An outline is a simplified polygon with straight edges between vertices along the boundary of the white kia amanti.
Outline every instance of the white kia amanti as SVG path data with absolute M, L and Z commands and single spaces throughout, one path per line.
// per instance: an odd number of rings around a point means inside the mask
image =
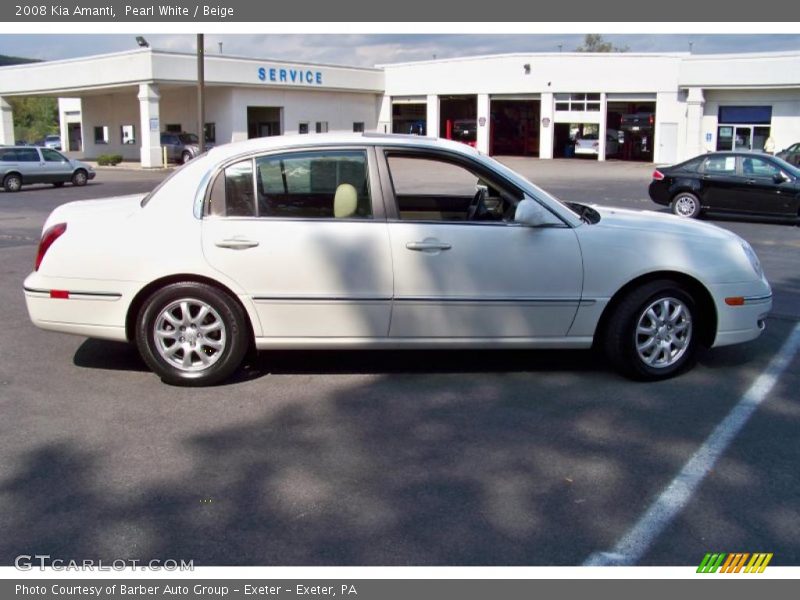
M 616 369 L 637 379 L 663 379 L 691 366 L 698 344 L 713 348 L 758 338 L 772 303 L 771 289 L 749 244 L 732 233 L 712 225 L 663 214 L 562 203 L 505 166 L 465 145 L 414 136 L 328 134 L 263 138 L 217 147 L 180 168 L 148 195 L 68 203 L 55 209 L 45 222 L 34 270 L 23 284 L 31 321 L 43 329 L 135 343 L 147 365 L 169 384 L 206 385 L 226 380 L 240 365 L 249 349 L 462 348 L 602 348 Z

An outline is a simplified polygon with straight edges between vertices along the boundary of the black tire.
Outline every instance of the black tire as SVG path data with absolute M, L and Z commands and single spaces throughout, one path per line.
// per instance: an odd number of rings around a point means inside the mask
M 181 164 L 185 164 L 189 162 L 192 158 L 192 156 L 190 152 L 186 151 L 184 151 L 181 156 Z
M 77 169 L 73 174 L 71 180 L 72 184 L 76 186 L 83 186 L 87 184 L 88 180 L 88 175 L 86 171 L 82 169 Z
M 240 305 L 225 293 L 210 285 L 194 282 L 181 282 L 168 285 L 154 292 L 144 303 L 137 317 L 135 341 L 140 353 L 145 362 L 165 383 L 182 386 L 203 386 L 216 384 L 230 377 L 242 363 L 249 346 L 249 330 L 244 312 Z M 212 313 L 208 317 L 214 325 L 218 320 L 222 325 L 221 334 L 206 332 L 206 339 L 202 340 L 201 328 L 193 323 L 186 327 L 185 338 L 177 325 L 173 327 L 174 333 L 170 339 L 156 342 L 156 324 L 169 325 L 164 314 L 169 307 L 178 304 L 169 315 L 183 314 L 183 301 L 189 302 L 189 314 L 192 302 L 209 307 Z M 193 364 L 187 368 L 179 367 L 164 356 L 172 350 L 172 345 L 165 347 L 168 342 L 177 348 L 172 354 L 172 361 L 183 361 L 187 353 L 183 348 L 189 348 L 189 362 Z M 222 338 L 222 349 L 217 352 L 208 348 L 203 351 L 202 344 L 212 341 L 218 344 Z M 214 362 L 203 368 L 200 352 Z
M 21 190 L 22 184 L 22 179 L 20 175 L 15 173 L 7 174 L 3 181 L 3 187 L 6 192 L 17 192 Z
M 64 182 L 54 182 L 53 185 L 54 187 L 59 188 L 64 186 Z
M 695 194 L 688 192 L 680 192 L 673 197 L 670 207 L 673 214 L 685 218 L 697 218 L 701 212 L 701 206 L 699 198 Z
M 622 374 L 632 379 L 649 381 L 669 378 L 691 368 L 695 362 L 699 328 L 697 304 L 689 292 L 676 282 L 667 280 L 658 280 L 643 285 L 630 292 L 614 310 L 607 322 L 603 336 L 605 354 L 613 366 Z M 637 333 L 640 320 L 650 324 L 651 319 L 645 315 L 646 310 L 657 302 L 660 306 L 664 299 L 672 300 L 676 309 L 678 304 L 682 304 L 688 314 L 688 335 L 684 333 L 674 333 L 671 326 L 653 327 L 653 335 Z M 662 335 L 668 338 L 662 343 L 683 343 L 682 350 L 676 351 L 674 357 L 666 358 L 662 364 L 648 364 L 636 346 L 649 341 L 651 337 L 656 340 L 651 349 L 659 344 Z

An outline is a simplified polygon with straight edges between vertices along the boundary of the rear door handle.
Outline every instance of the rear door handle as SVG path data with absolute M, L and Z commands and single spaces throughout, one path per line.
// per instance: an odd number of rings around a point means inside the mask
M 415 251 L 435 251 L 448 250 L 452 248 L 452 244 L 431 240 L 423 240 L 425 241 L 409 242 L 405 245 L 407 249 Z
M 241 238 L 235 237 L 237 238 L 230 238 L 221 240 L 214 243 L 217 247 L 230 249 L 241 250 L 256 247 L 260 244 L 258 241 Z
M 748 184 L 755 184 L 756 182 L 756 180 L 754 179 L 747 179 L 746 182 Z

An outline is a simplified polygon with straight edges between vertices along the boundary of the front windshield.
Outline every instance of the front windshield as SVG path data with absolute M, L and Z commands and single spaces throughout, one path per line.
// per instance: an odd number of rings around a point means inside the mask
M 180 141 L 185 144 L 198 144 L 199 140 L 197 135 L 193 134 L 180 134 L 179 137 Z

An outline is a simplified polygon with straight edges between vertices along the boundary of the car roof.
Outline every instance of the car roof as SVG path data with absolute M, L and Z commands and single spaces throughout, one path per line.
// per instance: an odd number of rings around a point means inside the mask
M 312 146 L 351 145 L 379 145 L 406 146 L 410 148 L 444 149 L 470 155 L 479 155 L 480 153 L 470 146 L 459 142 L 417 135 L 397 134 L 366 133 L 328 133 L 290 134 L 250 139 L 246 141 L 218 145 L 209 150 L 208 157 L 218 160 L 253 152 L 300 148 Z

